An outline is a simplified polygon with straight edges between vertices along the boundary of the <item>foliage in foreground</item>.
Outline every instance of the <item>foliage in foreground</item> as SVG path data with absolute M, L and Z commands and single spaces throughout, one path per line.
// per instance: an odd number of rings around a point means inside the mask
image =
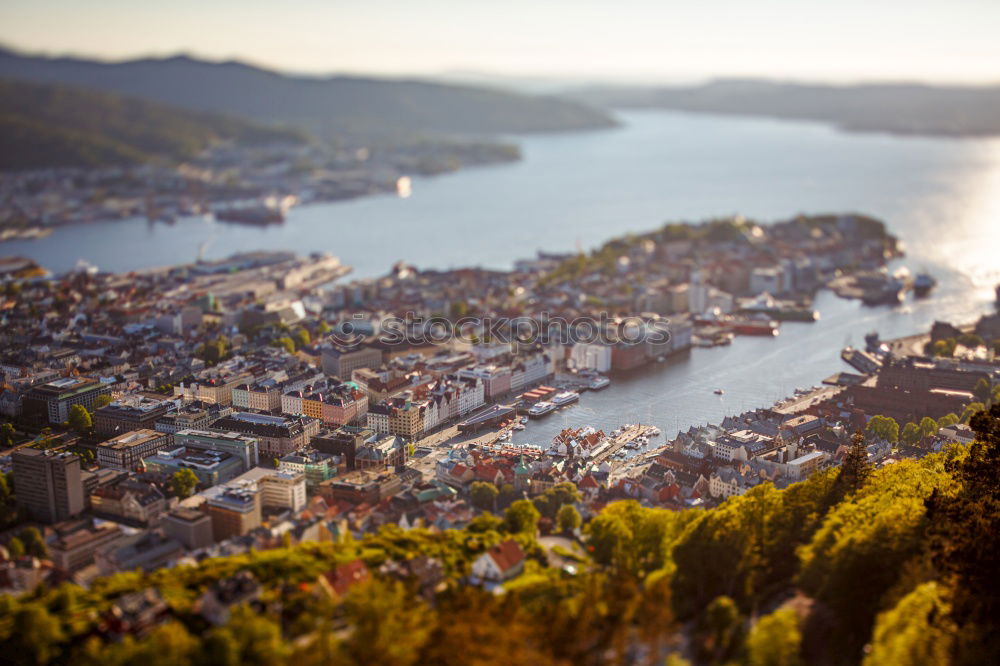
M 780 491 L 765 484 L 712 510 L 675 512 L 643 508 L 634 502 L 613 503 L 586 525 L 588 560 L 575 575 L 548 566 L 528 527 L 538 518 L 529 502 L 505 522 L 487 516 L 465 530 L 438 532 L 389 528 L 360 540 L 251 553 L 148 574 L 124 573 L 97 581 L 88 591 L 72 585 L 38 590 L 19 599 L 0 597 L 0 636 L 5 657 L 17 663 L 145 664 L 501 664 L 694 663 L 717 664 L 971 664 L 1000 662 L 1000 640 L 996 622 L 999 593 L 995 567 L 1000 529 L 1000 406 L 971 419 L 979 441 L 916 461 L 903 461 L 872 472 L 860 459 Z M 316 577 L 333 566 L 361 558 L 373 572 L 388 560 L 400 561 L 419 555 L 437 558 L 445 569 L 447 588 L 428 599 L 415 584 L 381 575 L 334 600 L 317 593 Z M 170 606 L 170 620 L 142 638 L 110 639 L 100 631 L 102 616 L 122 593 L 154 586 Z M 213 628 L 196 613 L 196 600 L 210 582 L 248 569 L 263 585 L 262 609 L 237 608 L 227 625 Z M 524 573 L 497 595 L 465 583 L 472 561 L 490 546 L 513 535 L 531 556 Z

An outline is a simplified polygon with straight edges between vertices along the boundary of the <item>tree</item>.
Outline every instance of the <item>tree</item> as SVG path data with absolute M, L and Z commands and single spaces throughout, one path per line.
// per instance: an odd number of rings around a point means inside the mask
M 69 426 L 82 435 L 89 432 L 92 427 L 92 419 L 90 414 L 84 406 L 78 404 L 70 405 L 68 416 L 68 422 Z
M 94 401 L 94 410 L 99 409 L 108 405 L 114 401 L 111 395 L 99 395 Z
M 794 610 L 786 608 L 776 611 L 760 619 L 750 632 L 746 640 L 747 662 L 750 666 L 795 666 L 801 662 L 800 655 L 801 633 L 798 626 L 798 620 Z
M 921 438 L 919 426 L 915 423 L 909 422 L 904 426 L 900 439 L 906 444 L 912 445 L 917 443 Z
M 565 504 L 559 510 L 557 516 L 557 524 L 558 528 L 561 532 L 568 533 L 573 531 L 580 527 L 582 520 L 580 514 L 574 506 L 570 504 Z
M 982 337 L 973 333 L 964 333 L 957 338 L 957 343 L 968 348 L 976 348 L 980 346 L 985 346 L 985 342 Z
M 960 485 L 957 493 L 948 489 L 936 490 L 925 500 L 929 548 L 933 563 L 941 579 L 951 583 L 950 601 L 952 605 L 950 618 L 961 630 L 957 633 L 954 664 L 1000 663 L 1000 632 L 996 632 L 996 620 L 1000 603 L 1000 580 L 995 571 L 996 554 L 1000 551 L 1000 415 L 1000 405 L 994 405 L 989 412 L 981 411 L 972 416 L 970 425 L 977 435 L 963 456 L 955 456 L 946 463 L 946 469 Z
M 852 445 L 845 456 L 836 484 L 842 496 L 860 488 L 871 474 L 872 465 L 868 459 L 868 454 L 864 437 L 862 433 L 858 432 L 852 437 Z
M 719 596 L 708 605 L 700 623 L 699 632 L 704 638 L 701 646 L 701 652 L 707 657 L 706 661 L 717 663 L 724 663 L 737 648 L 742 637 L 742 620 L 737 606 L 731 598 L 726 596 Z
M 980 402 L 973 402 L 968 405 L 963 412 L 960 418 L 960 422 L 964 424 L 970 423 L 973 416 L 980 412 L 984 412 L 986 408 L 984 403 Z
M 295 343 L 289 336 L 283 336 L 273 341 L 272 345 L 279 348 L 283 348 L 288 354 L 294 354 L 296 350 Z
M 985 403 L 989 402 L 992 396 L 992 388 L 988 380 L 984 377 L 978 380 L 974 387 L 972 392 L 975 399 L 980 402 Z
M 7 448 L 14 444 L 15 436 L 15 427 L 10 423 L 5 423 L 0 426 L 0 447 Z
M 317 334 L 322 335 L 327 335 L 331 330 L 330 325 L 324 320 L 320 320 L 316 328 Z
M 478 508 L 484 511 L 493 511 L 496 507 L 496 501 L 499 495 L 499 491 L 494 484 L 486 482 L 476 481 L 470 486 L 470 498 L 473 505 Z
M 953 643 L 953 629 L 948 618 L 950 609 L 943 598 L 946 593 L 938 583 L 928 582 L 919 586 L 903 598 L 892 608 L 880 614 L 875 624 L 870 652 L 863 661 L 863 666 L 878 666 L 882 664 L 892 664 L 896 666 L 919 666 L 923 664 L 946 664 L 951 662 L 949 653 Z
M 311 343 L 311 337 L 309 331 L 304 328 L 299 328 L 295 333 L 295 338 L 294 340 L 298 348 L 307 348 Z
M 505 526 L 508 532 L 513 533 L 529 533 L 533 534 L 536 530 L 540 514 L 532 502 L 528 500 L 517 500 L 511 504 L 505 513 Z
M 927 437 L 935 435 L 939 429 L 938 423 L 932 418 L 928 416 L 926 416 L 921 419 L 919 426 L 921 437 Z
M 881 439 L 890 443 L 894 443 L 898 441 L 899 431 L 899 425 L 893 418 L 881 415 L 875 415 L 870 420 L 867 427 L 867 430 Z
M 26 554 L 42 559 L 48 559 L 48 550 L 40 531 L 34 527 L 28 527 L 20 532 L 19 538 L 24 548 Z
M 937 424 L 939 428 L 944 428 L 953 425 L 957 424 L 959 422 L 959 418 L 955 413 L 950 413 L 945 415 L 938 419 Z
M 194 472 L 188 468 L 183 468 L 174 473 L 171 479 L 171 489 L 178 498 L 183 499 L 191 495 L 198 484 L 198 479 Z
M 25 548 L 21 540 L 16 537 L 12 537 L 7 544 L 7 550 L 10 557 L 15 558 L 20 557 L 26 554 Z

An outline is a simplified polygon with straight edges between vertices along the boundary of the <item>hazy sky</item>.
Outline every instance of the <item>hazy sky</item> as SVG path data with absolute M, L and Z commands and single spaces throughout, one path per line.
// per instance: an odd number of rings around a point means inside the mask
M 432 74 L 459 70 L 523 75 L 659 79 L 696 78 L 714 75 L 762 75 L 805 79 L 916 79 L 938 81 L 1000 82 L 1000 0 L 495 0 L 168 0 L 0 0 L 0 43 L 28 51 L 122 59 L 141 55 L 186 52 L 215 59 L 234 57 L 281 69 L 308 72 L 337 71 Z

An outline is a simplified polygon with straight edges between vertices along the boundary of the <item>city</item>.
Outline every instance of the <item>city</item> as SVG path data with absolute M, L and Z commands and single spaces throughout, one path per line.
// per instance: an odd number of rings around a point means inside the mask
M 998 56 L 994 8 L 962 0 L 952 7 L 872 6 L 853 0 L 828 10 L 771 0 L 721 8 L 630 0 L 614 8 L 597 3 L 335 6 L 310 3 L 40 7 L 13 0 L 0 29 L 0 663 L 24 665 L 539 664 L 706 666 L 973 665 L 1000 661 L 995 565 L 1000 551 L 1000 131 L 997 74 L 969 55 Z

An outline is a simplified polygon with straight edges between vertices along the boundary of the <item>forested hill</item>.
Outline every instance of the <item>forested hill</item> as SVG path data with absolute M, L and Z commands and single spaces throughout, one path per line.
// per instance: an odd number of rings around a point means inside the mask
M 607 113 L 574 101 L 552 97 L 525 95 L 500 90 L 411 80 L 396 80 L 341 76 L 319 77 L 291 76 L 237 62 L 209 62 L 185 56 L 109 63 L 72 58 L 50 58 L 27 56 L 0 49 L 0 77 L 42 82 L 70 84 L 111 91 L 192 109 L 217 112 L 266 121 L 293 124 L 321 134 L 332 132 L 401 132 L 498 133 L 559 131 L 609 127 L 616 124 Z
M 760 80 L 729 80 L 723 79 L 701 85 L 682 87 L 642 87 L 616 86 L 594 87 L 576 92 L 572 97 L 597 106 L 624 108 L 657 108 L 704 113 L 757 116 L 828 122 L 847 130 L 887 132 L 903 134 L 958 136 L 986 136 L 1000 134 L 1000 86 L 941 86 L 901 83 L 878 83 L 851 85 L 800 84 Z
M 84 167 L 133 164 L 155 160 L 173 161 L 192 157 L 206 147 L 218 141 L 230 140 L 243 144 L 304 141 L 304 135 L 297 131 L 270 127 L 214 113 L 197 112 L 113 94 L 57 85 L 29 83 L 0 79 L 0 169 L 7 170 L 73 166 Z
M 88 590 L 67 584 L 16 598 L 0 597 L 0 647 L 8 662 L 89 665 L 146 664 L 425 664 L 725 664 L 902 666 L 1000 663 L 1000 580 L 995 571 L 1000 548 L 1000 405 L 971 417 L 978 442 L 871 470 L 860 434 L 842 464 L 780 491 L 765 483 L 710 510 L 673 511 L 643 508 L 631 501 L 610 504 L 584 527 L 587 556 L 554 547 L 547 553 L 535 536 L 539 515 L 573 503 L 576 490 L 562 483 L 534 501 L 514 501 L 502 519 L 484 513 L 463 530 L 432 531 L 388 526 L 358 542 L 350 538 L 243 554 L 146 574 L 131 572 L 97 580 Z M 490 593 L 466 581 L 472 562 L 489 547 L 514 538 L 529 557 L 523 573 L 504 584 L 504 594 Z M 198 599 L 220 579 L 259 589 L 250 605 L 234 606 L 224 624 L 210 624 Z M 577 567 L 554 566 L 546 559 L 554 554 Z M 122 615 L 146 608 L 148 615 Z

